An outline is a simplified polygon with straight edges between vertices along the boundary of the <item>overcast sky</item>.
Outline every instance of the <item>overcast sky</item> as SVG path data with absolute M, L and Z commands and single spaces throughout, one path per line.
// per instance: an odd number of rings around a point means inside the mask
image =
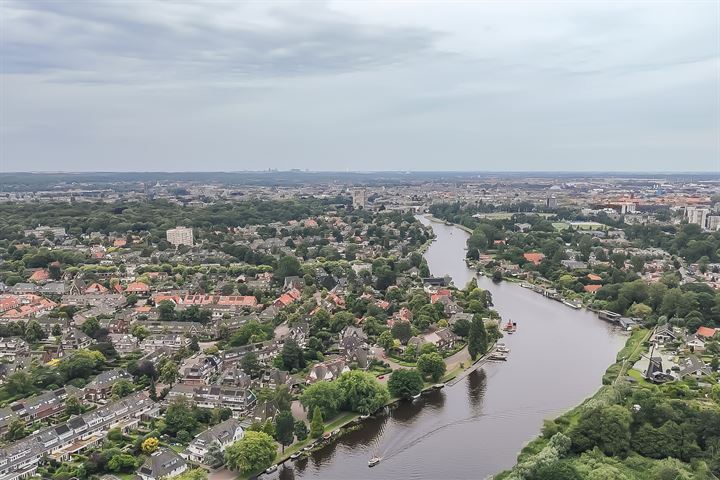
M 409 1 L 283 2 L 108 0 L 63 0 L 31 1 L 1 0 L 0 9 L 0 171 L 140 171 L 301 169 L 324 170 L 541 170 L 720 171 L 720 1 L 518 1 L 416 2 Z

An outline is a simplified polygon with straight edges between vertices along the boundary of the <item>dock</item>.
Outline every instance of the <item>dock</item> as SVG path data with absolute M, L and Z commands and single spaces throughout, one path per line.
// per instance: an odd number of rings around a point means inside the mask
M 496 347 L 494 346 L 481 357 L 476 360 L 473 365 L 466 369 L 456 377 L 446 383 L 448 387 L 452 386 L 456 384 L 467 377 L 471 373 L 479 368 L 489 361 L 490 355 L 496 352 Z

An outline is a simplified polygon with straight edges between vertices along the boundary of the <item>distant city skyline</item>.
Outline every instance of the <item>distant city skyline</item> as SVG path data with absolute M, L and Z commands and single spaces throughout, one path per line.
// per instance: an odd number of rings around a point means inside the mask
M 232 172 L 295 169 L 326 172 L 654 172 L 720 172 L 720 2 L 481 2 L 454 4 L 435 2 L 221 2 L 187 3 L 143 1 L 133 8 L 117 1 L 58 2 L 5 0 L 0 7 L 0 172 L 54 171 L 67 172 Z

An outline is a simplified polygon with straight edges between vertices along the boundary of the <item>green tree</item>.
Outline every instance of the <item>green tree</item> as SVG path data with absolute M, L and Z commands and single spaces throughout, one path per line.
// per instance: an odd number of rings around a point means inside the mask
M 241 362 L 241 367 L 244 372 L 251 377 L 255 378 L 259 374 L 261 367 L 259 360 L 257 356 L 254 352 L 249 352 L 245 354 Z
M 557 461 L 556 462 L 545 465 L 539 468 L 533 476 L 533 480 L 582 480 L 583 478 L 570 461 Z
M 27 436 L 27 432 L 25 426 L 25 422 L 19 418 L 15 418 L 10 424 L 6 433 L 5 438 L 9 441 L 14 441 L 19 440 Z
M 127 454 L 122 453 L 113 456 L 110 460 L 107 465 L 108 469 L 112 472 L 132 472 L 136 467 L 136 460 L 134 456 Z
M 165 321 L 172 321 L 176 319 L 175 305 L 172 301 L 168 300 L 162 300 L 157 306 L 158 315 L 160 320 Z
M 123 398 L 133 392 L 134 388 L 133 383 L 128 380 L 124 379 L 120 379 L 113 385 L 111 390 L 112 394 L 115 398 Z
M 199 344 L 198 340 L 196 336 L 193 336 L 190 342 L 188 347 L 191 352 L 199 352 L 200 350 Z
M 77 415 L 81 414 L 83 410 L 82 405 L 78 398 L 74 396 L 68 396 L 65 402 L 65 411 L 70 415 Z
M 301 404 L 309 411 L 314 412 L 318 407 L 325 418 L 330 418 L 336 414 L 341 406 L 343 401 L 343 392 L 341 391 L 337 382 L 331 382 L 320 381 L 311 385 L 304 390 L 300 397 Z
M 432 353 L 428 354 L 419 355 L 417 362 L 417 367 L 420 373 L 425 377 L 430 376 L 433 381 L 437 381 L 445 374 L 446 368 L 445 362 L 438 353 Z
M 293 443 L 294 437 L 294 420 L 290 411 L 280 411 L 275 418 L 275 433 L 274 437 L 282 446 L 283 453 L 285 447 Z
M 648 317 L 652 312 L 652 308 L 644 303 L 635 303 L 628 309 L 627 314 L 630 316 L 644 319 Z
M 317 405 L 314 409 L 310 426 L 310 436 L 314 438 L 318 438 L 323 435 L 324 429 L 324 421 L 322 411 Z
M 215 440 L 208 448 L 208 450 L 203 460 L 205 464 L 209 465 L 213 468 L 219 468 L 223 465 L 225 461 L 224 457 L 224 453 L 219 443 Z
M 172 477 L 173 480 L 207 480 L 208 476 L 208 472 L 201 468 L 193 468 L 195 469 L 190 469 L 177 476 Z
M 304 421 L 300 420 L 296 420 L 294 424 L 294 434 L 298 441 L 304 441 L 308 436 L 308 430 L 307 426 Z
M 599 406 L 583 412 L 577 424 L 570 432 L 570 437 L 572 441 L 572 448 L 577 452 L 587 451 L 597 447 L 609 456 L 621 456 L 627 453 L 630 447 L 630 425 L 631 417 L 629 412 L 621 406 L 617 405 Z
M 47 338 L 47 335 L 40 325 L 36 320 L 31 320 L 27 325 L 25 331 L 25 340 L 31 343 L 34 343 Z
M 397 397 L 409 399 L 421 392 L 424 384 L 422 376 L 416 369 L 397 369 L 392 372 L 388 381 L 388 388 L 391 394 L 395 397 Z
M 197 426 L 197 420 L 187 400 L 183 397 L 177 397 L 172 400 L 167 409 L 165 415 L 165 433 L 176 436 L 179 431 L 183 430 L 187 432 L 193 432 Z
M 468 339 L 468 350 L 471 357 L 474 360 L 480 355 L 485 353 L 488 348 L 488 342 L 487 333 L 482 319 L 479 315 L 475 315 L 471 322 Z
M 388 330 L 384 330 L 378 337 L 377 342 L 385 351 L 387 354 L 393 346 L 394 340 L 392 333 Z
M 162 366 L 160 370 L 160 381 L 165 384 L 172 385 L 176 381 L 178 373 L 178 365 L 174 362 L 168 359 Z
M 391 330 L 392 337 L 399 340 L 402 344 L 406 344 L 408 340 L 412 337 L 412 332 L 410 322 L 400 321 L 399 322 L 395 322 Z
M 247 431 L 242 439 L 228 447 L 225 452 L 225 462 L 228 468 L 235 471 L 239 471 L 245 474 L 261 471 L 272 465 L 277 453 L 277 447 L 272 437 L 263 432 Z
M 336 382 L 339 388 L 342 393 L 344 409 L 363 414 L 369 414 L 386 404 L 390 397 L 387 387 L 379 383 L 373 375 L 367 372 L 356 370 L 343 374 Z
M 284 256 L 278 261 L 278 265 L 274 273 L 274 278 L 281 282 L 288 276 L 299 276 L 302 274 L 300 262 L 296 257 L 292 256 Z
M 287 370 L 292 371 L 296 371 L 304 368 L 306 364 L 302 349 L 294 339 L 287 339 L 284 344 L 280 355 L 283 367 Z

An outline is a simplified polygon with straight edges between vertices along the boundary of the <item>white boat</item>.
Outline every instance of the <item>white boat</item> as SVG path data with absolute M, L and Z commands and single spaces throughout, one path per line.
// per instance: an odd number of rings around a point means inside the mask
M 498 360 L 502 361 L 507 360 L 508 355 L 507 354 L 507 353 L 497 351 L 490 354 L 488 358 L 491 360 Z
M 371 415 L 363 414 L 365 415 L 360 415 L 360 417 L 358 417 L 362 420 L 365 420 L 369 418 L 370 416 Z
M 272 465 L 272 466 L 266 469 L 265 472 L 265 473 L 269 474 L 275 472 L 278 468 L 278 466 L 276 465 Z
M 412 396 L 412 399 L 417 399 L 421 397 L 422 393 L 423 392 L 421 392 L 417 394 Z
M 434 384 L 433 387 L 435 389 L 440 389 L 444 388 L 445 385 L 441 383 L 437 383 L 439 384 Z
M 375 456 L 368 461 L 368 467 L 373 467 L 379 463 L 380 463 L 381 459 L 380 457 Z
M 301 453 L 299 452 L 297 452 L 290 455 L 290 459 L 293 460 L 295 460 L 301 456 Z
M 498 352 L 505 353 L 509 353 L 510 351 L 510 349 L 504 344 L 498 344 L 496 347 L 496 351 Z

